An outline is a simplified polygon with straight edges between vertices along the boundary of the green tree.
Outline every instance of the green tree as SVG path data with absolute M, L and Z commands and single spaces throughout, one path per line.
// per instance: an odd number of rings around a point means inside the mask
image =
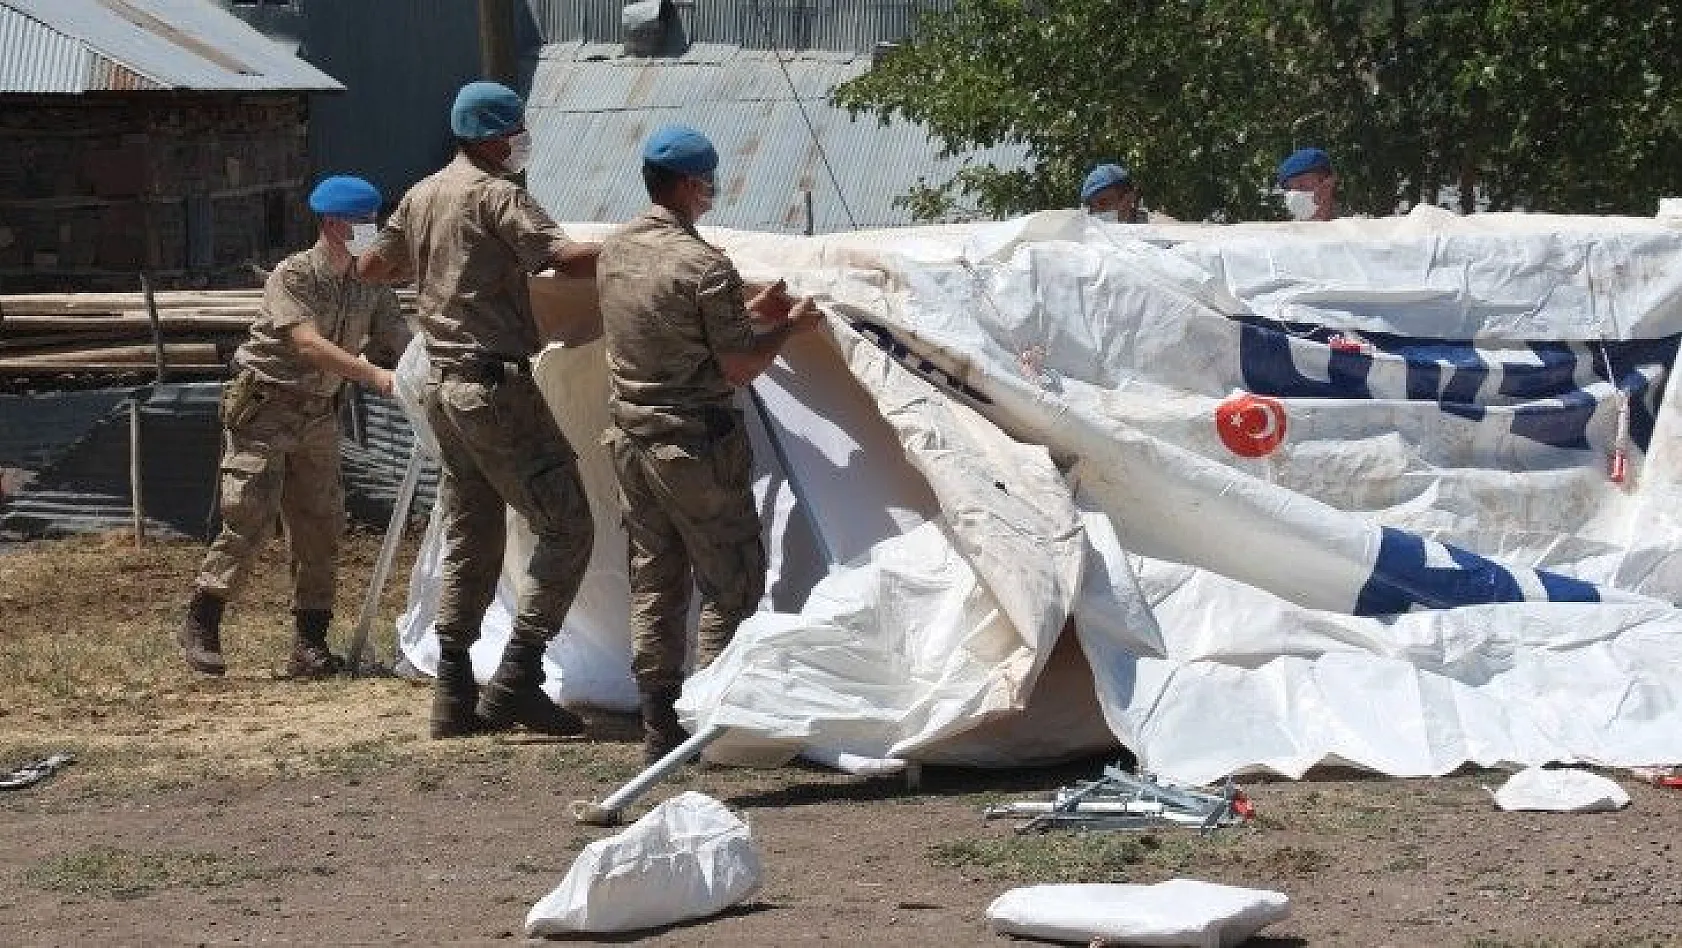
M 988 215 L 1073 204 L 1081 176 L 1096 161 L 1116 159 L 1132 167 L 1150 205 L 1185 219 L 1238 219 L 1278 215 L 1270 181 L 1277 158 L 1296 147 L 1315 143 L 1333 152 L 1344 210 L 1381 214 L 1458 193 L 1460 206 L 1651 214 L 1657 195 L 1682 193 L 1682 88 L 1682 28 L 1670 2 L 1542 0 L 959 0 L 952 13 L 926 19 L 916 38 L 837 91 L 836 102 L 850 110 L 925 122 L 951 153 L 1009 143 L 1027 145 L 1033 159 L 1026 169 L 967 168 L 951 181 L 928 182 L 903 200 L 925 219 L 967 206 Z

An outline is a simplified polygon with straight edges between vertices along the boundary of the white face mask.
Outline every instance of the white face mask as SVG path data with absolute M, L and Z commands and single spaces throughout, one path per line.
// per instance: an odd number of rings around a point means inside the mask
M 358 222 L 351 225 L 352 235 L 345 243 L 346 249 L 352 256 L 361 256 L 373 243 L 379 232 L 379 228 L 377 224 L 370 222 Z
M 503 163 L 506 170 L 512 174 L 516 174 L 524 170 L 528 165 L 532 151 L 532 141 L 529 131 L 521 131 L 507 139 L 510 149 L 510 153 Z
M 1088 211 L 1089 215 L 1095 219 L 1112 223 L 1119 223 L 1119 211 L 1115 209 L 1101 211 Z
M 1294 221 L 1307 221 L 1313 219 L 1318 210 L 1317 200 L 1313 192 L 1309 191 L 1288 190 L 1283 193 L 1283 201 L 1286 209 Z

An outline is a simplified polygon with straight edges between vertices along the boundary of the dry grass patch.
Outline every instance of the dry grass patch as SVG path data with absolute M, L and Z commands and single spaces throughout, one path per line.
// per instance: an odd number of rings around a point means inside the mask
M 285 873 L 285 869 L 262 866 L 254 857 L 203 852 L 163 850 L 137 851 L 107 846 L 94 846 L 50 858 L 25 873 L 25 881 L 39 888 L 77 897 L 132 899 L 175 887 L 206 888 L 277 878 Z
M 0 767 L 69 749 L 80 760 L 66 775 L 85 788 L 156 786 L 235 775 L 335 773 L 352 777 L 400 759 L 424 756 L 426 689 L 394 679 L 339 679 L 323 682 L 289 682 L 276 678 L 291 641 L 290 584 L 285 545 L 273 542 L 258 562 L 249 584 L 228 608 L 222 639 L 231 670 L 225 679 L 201 677 L 184 668 L 173 640 L 205 545 L 194 542 L 156 542 L 137 548 L 127 536 L 110 535 L 37 542 L 0 560 Z M 353 531 L 344 544 L 332 642 L 344 647 L 379 546 L 379 537 Z M 400 578 L 414 554 L 412 530 L 409 549 L 384 594 L 373 640 L 386 659 L 406 590 Z

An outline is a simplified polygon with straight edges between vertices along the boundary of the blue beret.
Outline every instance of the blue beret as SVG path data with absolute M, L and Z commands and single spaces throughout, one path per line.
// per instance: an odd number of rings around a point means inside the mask
M 1130 171 L 1126 167 L 1116 164 L 1102 164 L 1093 168 L 1086 178 L 1081 188 L 1080 199 L 1083 204 L 1089 203 L 1100 192 L 1110 187 L 1118 185 L 1131 185 L 1133 181 Z
M 514 91 L 498 83 L 486 81 L 476 81 L 464 85 L 458 93 L 451 111 L 451 127 L 456 138 L 467 141 L 482 141 L 508 136 L 524 125 L 523 102 Z
M 325 178 L 314 188 L 309 197 L 309 207 L 318 214 L 344 217 L 370 217 L 376 214 L 383 202 L 380 191 L 371 183 L 359 177 L 339 175 Z
M 711 142 L 700 132 L 687 126 L 669 125 L 656 129 L 643 146 L 642 159 L 646 163 L 684 174 L 703 177 L 713 174 L 718 162 L 718 155 Z
M 1293 153 L 1280 162 L 1277 171 L 1277 184 L 1282 187 L 1286 181 L 1295 176 L 1314 171 L 1333 171 L 1330 156 L 1322 149 L 1310 147 L 1301 149 Z

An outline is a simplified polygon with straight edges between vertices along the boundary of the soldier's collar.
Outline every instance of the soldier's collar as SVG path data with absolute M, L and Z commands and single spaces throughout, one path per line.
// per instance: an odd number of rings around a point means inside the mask
M 351 277 L 354 264 L 354 259 L 350 267 L 341 272 L 335 272 L 331 256 L 318 237 L 317 242 L 311 245 L 306 252 L 310 264 L 322 278 L 333 281 L 338 281 Z
M 506 171 L 500 167 L 481 161 L 464 151 L 458 151 L 452 163 L 462 169 L 493 177 L 507 177 Z
M 651 206 L 648 212 L 648 216 L 666 223 L 676 225 L 698 239 L 701 239 L 694 222 L 685 218 L 668 207 L 656 203 Z

